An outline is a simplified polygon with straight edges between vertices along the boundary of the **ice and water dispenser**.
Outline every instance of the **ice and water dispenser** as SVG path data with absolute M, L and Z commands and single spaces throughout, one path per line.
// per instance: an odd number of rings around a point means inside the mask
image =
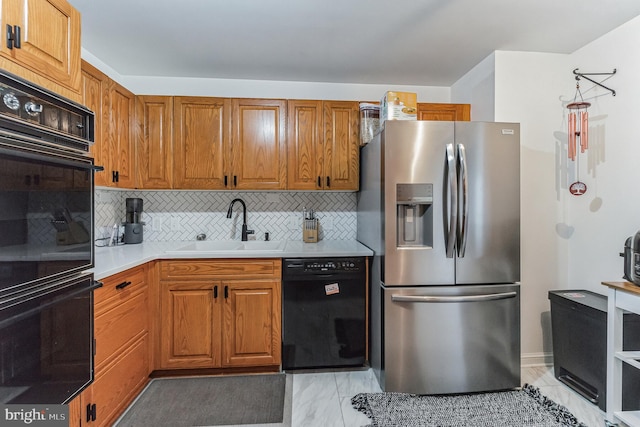
M 411 184 L 397 184 L 396 190 L 397 230 L 397 247 L 433 247 L 433 184 L 427 183 L 413 183 Z

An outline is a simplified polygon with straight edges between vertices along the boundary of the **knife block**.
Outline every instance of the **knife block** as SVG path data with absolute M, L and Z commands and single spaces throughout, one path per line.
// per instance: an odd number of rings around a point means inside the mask
M 307 219 L 303 221 L 303 242 L 308 243 L 316 243 L 318 240 L 318 219 Z

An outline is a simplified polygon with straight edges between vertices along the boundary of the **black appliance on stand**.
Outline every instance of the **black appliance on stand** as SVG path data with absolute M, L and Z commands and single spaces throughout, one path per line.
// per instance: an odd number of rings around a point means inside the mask
M 94 163 L 88 152 L 94 137 L 94 114 L 84 107 L 0 69 L 0 404 L 66 404 L 93 381 L 93 290 L 102 284 L 93 280 L 93 274 L 84 272 L 94 266 Z
M 124 224 L 124 244 L 135 244 L 142 243 L 143 239 L 143 230 L 144 222 L 141 222 L 143 210 L 143 199 L 139 198 L 126 198 L 126 221 Z

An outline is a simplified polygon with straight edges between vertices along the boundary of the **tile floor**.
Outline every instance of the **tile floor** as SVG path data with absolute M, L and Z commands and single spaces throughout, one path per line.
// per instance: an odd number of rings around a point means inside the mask
M 368 425 L 369 419 L 352 408 L 350 401 L 351 397 L 360 392 L 380 392 L 379 387 L 371 369 L 360 371 L 346 371 L 326 373 L 296 373 L 292 375 L 292 404 L 290 425 L 286 416 L 282 426 L 301 427 L 356 427 Z M 554 378 L 552 367 L 534 367 L 522 369 L 522 382 L 531 384 L 539 388 L 544 395 L 568 408 L 578 419 L 590 427 L 604 427 L 604 413 L 596 406 L 590 403 Z
M 366 370 L 348 370 L 332 372 L 311 372 L 287 374 L 284 415 L 283 423 L 269 424 L 254 424 L 250 426 L 232 426 L 235 427 L 359 427 L 369 425 L 370 421 L 367 417 L 353 408 L 350 401 L 351 397 L 362 392 L 381 392 L 372 370 Z M 539 388 L 543 395 L 566 407 L 582 422 L 590 427 L 605 427 L 604 413 L 563 384 L 556 380 L 553 374 L 553 367 L 523 367 L 521 379 L 523 384 L 528 383 Z

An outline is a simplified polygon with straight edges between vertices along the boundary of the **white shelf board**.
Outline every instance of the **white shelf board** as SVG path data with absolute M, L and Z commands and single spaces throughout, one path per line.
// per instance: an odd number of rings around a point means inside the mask
M 632 427 L 636 427 L 640 426 L 640 411 L 621 411 L 619 412 L 614 412 L 614 416 L 621 421 L 627 424 Z
M 615 353 L 615 357 L 620 360 L 640 370 L 640 351 L 620 351 Z

